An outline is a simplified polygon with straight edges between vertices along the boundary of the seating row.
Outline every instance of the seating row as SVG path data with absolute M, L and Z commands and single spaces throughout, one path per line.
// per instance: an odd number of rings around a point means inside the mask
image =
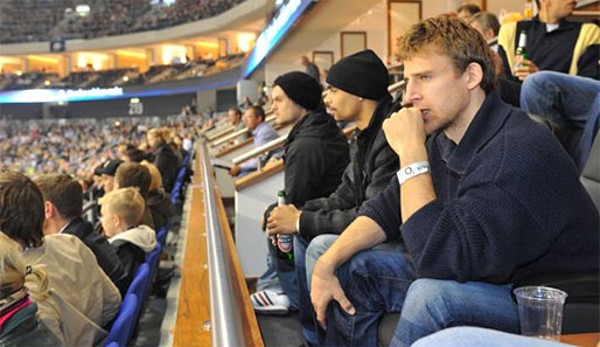
M 186 156 L 183 161 L 181 168 L 179 169 L 177 177 L 174 185 L 170 193 L 171 202 L 174 207 L 181 199 L 183 185 L 185 182 L 186 174 L 188 171 L 188 165 L 192 155 L 190 151 Z
M 164 244 L 170 223 L 168 222 L 157 232 L 157 245 L 146 257 L 145 262 L 140 265 L 125 295 L 121 304 L 120 309 L 114 322 L 104 341 L 104 346 L 109 346 L 114 347 L 118 346 L 123 347 L 127 346 L 133 336 L 144 309 L 144 304 L 149 294 L 151 286 L 157 274 L 161 251 Z

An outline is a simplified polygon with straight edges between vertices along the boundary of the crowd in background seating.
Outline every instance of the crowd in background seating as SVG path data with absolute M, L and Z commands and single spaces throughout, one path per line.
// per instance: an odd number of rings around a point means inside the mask
M 14 43 L 48 41 L 55 38 L 77 39 L 86 39 L 139 32 L 149 30 L 156 30 L 190 22 L 217 15 L 244 1 L 244 0 L 193 1 L 189 0 L 180 0 L 169 6 L 152 7 L 149 0 L 116 0 L 106 1 L 94 0 L 87 2 L 90 9 L 89 15 L 81 16 L 74 12 L 77 2 L 73 0 L 7 0 L 0 3 L 0 43 Z
M 24 173 L 30 177 L 45 173 L 67 173 L 80 180 L 92 184 L 94 168 L 106 160 L 118 157 L 118 146 L 127 143 L 149 151 L 146 140 L 147 131 L 154 127 L 167 127 L 173 130 L 172 142 L 181 144 L 184 139 L 190 140 L 201 131 L 203 120 L 201 116 L 190 115 L 183 117 L 177 116 L 159 120 L 151 118 L 140 119 L 134 118 L 116 121 L 112 120 L 71 120 L 67 122 L 55 120 L 49 121 L 32 121 L 4 120 L 0 122 L 0 148 L 3 154 L 0 160 L 4 169 Z
M 245 53 L 238 53 L 215 59 L 211 58 L 205 59 L 201 58 L 183 63 L 175 63 L 151 66 L 146 72 L 142 72 L 137 68 L 119 68 L 96 71 L 92 70 L 74 71 L 61 79 L 56 72 L 38 71 L 33 71 L 25 73 L 0 73 L 0 91 L 32 89 L 65 88 L 77 89 L 94 88 L 103 88 L 157 83 L 205 76 L 220 72 L 241 65 L 245 58 Z

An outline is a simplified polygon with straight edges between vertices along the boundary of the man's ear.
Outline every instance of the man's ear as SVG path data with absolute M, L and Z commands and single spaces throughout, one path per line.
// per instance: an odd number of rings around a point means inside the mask
M 45 217 L 47 219 L 51 219 L 55 217 L 57 213 L 55 206 L 49 201 L 45 201 L 44 203 Z
M 475 62 L 471 62 L 467 67 L 464 73 L 466 80 L 468 90 L 472 90 L 476 88 L 481 84 L 483 77 L 483 70 L 480 64 Z

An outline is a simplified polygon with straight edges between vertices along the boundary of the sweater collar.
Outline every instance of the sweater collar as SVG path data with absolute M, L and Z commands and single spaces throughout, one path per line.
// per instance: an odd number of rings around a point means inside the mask
M 558 28 L 552 31 L 552 32 L 556 32 L 564 30 L 568 30 L 576 26 L 576 24 L 570 21 L 565 18 L 562 18 L 558 23 Z M 546 32 L 547 23 L 540 21 L 539 16 L 540 15 L 536 15 L 536 16 L 532 18 L 532 21 L 538 23 L 536 24 L 540 26 L 539 27 L 543 28 L 544 32 Z
M 488 94 L 467 130 L 459 145 L 457 145 L 447 138 L 443 132 L 440 132 L 436 138 L 442 157 L 449 169 L 463 176 L 470 163 L 479 152 L 494 136 L 503 125 L 507 119 L 511 110 L 511 106 L 501 101 L 497 91 L 492 89 Z

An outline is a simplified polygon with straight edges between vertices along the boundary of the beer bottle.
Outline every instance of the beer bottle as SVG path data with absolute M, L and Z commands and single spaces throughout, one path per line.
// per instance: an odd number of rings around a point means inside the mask
M 294 258 L 293 253 L 293 235 L 285 234 L 277 234 L 277 254 L 278 258 L 285 260 L 293 261 Z M 282 206 L 286 204 L 285 201 L 285 191 L 281 189 L 278 193 L 278 206 Z
M 518 67 L 527 64 L 527 60 L 529 60 L 526 50 L 527 34 L 525 30 L 522 30 L 520 34 L 517 48 L 515 52 L 515 66 Z

